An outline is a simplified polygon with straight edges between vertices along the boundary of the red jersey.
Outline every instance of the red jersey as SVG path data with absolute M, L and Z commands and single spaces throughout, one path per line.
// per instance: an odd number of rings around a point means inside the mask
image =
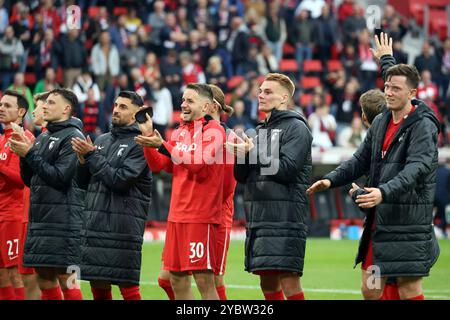
M 234 177 L 234 155 L 230 154 L 224 147 L 224 159 L 226 159 L 224 171 L 223 192 L 223 226 L 228 227 L 232 227 L 234 213 L 234 195 L 237 182 Z M 227 137 L 227 141 L 234 143 L 236 142 L 234 134 L 231 130 L 230 133 Z
M 382 148 L 382 156 L 384 157 L 392 142 L 395 135 L 403 122 L 405 118 L 401 119 L 400 123 L 395 124 L 393 120 L 393 118 L 391 118 L 386 131 L 384 140 Z M 413 105 L 409 114 L 410 114 L 416 109 Z
M 171 200 L 168 221 L 187 223 L 206 223 L 219 224 L 223 223 L 222 214 L 224 167 L 223 151 L 225 140 L 225 132 L 221 125 L 215 120 L 207 120 L 203 118 L 197 121 L 184 123 L 172 133 L 169 141 L 164 141 L 160 149 L 168 155 L 162 154 L 153 148 L 144 148 L 144 152 L 148 165 L 154 173 L 163 170 L 173 173 Z
M 14 131 L 11 129 L 6 129 L 3 135 L 0 136 L 0 222 L 7 221 L 18 221 L 22 222 L 24 211 L 23 192 L 24 184 L 20 175 L 20 158 L 11 151 L 8 141 Z M 25 133 L 28 138 L 33 139 L 33 134 L 26 129 Z

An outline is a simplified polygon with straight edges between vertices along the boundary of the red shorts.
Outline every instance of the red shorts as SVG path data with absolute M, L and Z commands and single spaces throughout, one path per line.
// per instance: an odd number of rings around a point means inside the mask
M 216 243 L 218 225 L 198 223 L 178 223 L 169 221 L 167 224 L 166 236 L 163 254 L 164 269 L 176 272 L 183 272 L 197 270 L 212 270 L 214 273 L 216 269 L 215 241 Z
M 230 227 L 218 226 L 218 232 L 216 244 L 216 258 L 217 256 L 216 269 L 217 275 L 222 275 L 225 273 L 227 256 L 228 251 L 230 242 L 230 237 L 231 229 Z
M 19 248 L 19 273 L 23 275 L 31 274 L 35 274 L 35 269 L 33 268 L 28 268 L 23 266 L 23 259 L 24 247 L 26 239 L 27 232 L 28 222 L 22 222 L 21 244 Z
M 371 266 L 373 265 L 373 246 L 371 238 L 369 241 L 368 249 L 365 257 L 361 267 L 363 269 L 361 270 L 366 270 Z
M 0 223 L 0 268 L 7 268 L 17 266 L 19 265 L 19 254 L 21 243 L 22 221 L 5 221 Z

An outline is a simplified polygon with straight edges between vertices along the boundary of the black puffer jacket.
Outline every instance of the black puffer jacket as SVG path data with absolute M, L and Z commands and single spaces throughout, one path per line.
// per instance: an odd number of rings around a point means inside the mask
M 235 164 L 235 178 L 240 182 L 245 184 L 245 192 L 244 197 L 247 222 L 246 254 L 245 269 L 250 272 L 262 270 L 278 270 L 298 272 L 302 275 L 303 269 L 307 231 L 306 220 L 309 215 L 309 205 L 306 190 L 309 186 L 312 168 L 311 151 L 312 136 L 304 118 L 295 112 L 274 110 L 269 120 L 262 123 L 256 129 L 258 136 L 268 137 L 268 148 L 254 148 L 246 160 L 246 164 Z M 255 156 L 255 152 L 259 152 L 257 164 L 248 164 L 250 159 Z M 273 161 L 274 167 L 278 166 L 278 170 L 274 173 L 269 170 L 269 160 Z M 266 150 L 279 150 L 279 160 L 277 163 L 275 154 L 271 154 Z
M 81 278 L 87 280 L 102 280 L 117 283 L 130 283 L 139 284 L 141 265 L 141 254 L 144 230 L 151 199 L 151 173 L 145 160 L 142 147 L 135 143 L 134 137 L 141 133 L 136 124 L 126 127 L 113 127 L 112 131 L 97 138 L 95 142 L 97 150 L 86 155 L 86 165 L 78 165 L 76 179 L 82 188 L 87 189 L 85 208 L 85 222 L 82 233 L 82 251 Z
M 58 123 L 49 123 L 47 127 L 48 131 L 40 135 L 36 140 L 34 145 L 25 158 L 20 159 L 21 175 L 26 185 L 30 187 L 30 208 L 28 232 L 24 252 L 24 265 L 36 267 L 66 267 L 72 265 L 79 265 L 80 259 L 80 235 L 82 220 L 84 197 L 84 191 L 78 187 L 72 179 L 76 170 L 76 156 L 72 149 L 71 142 L 72 137 L 83 137 L 81 120 L 73 118 L 66 121 Z
M 422 102 L 415 100 L 416 108 L 403 122 L 395 136 L 384 158 L 381 157 L 381 151 L 387 126 L 392 116 L 389 110 L 376 117 L 364 141 L 352 158 L 324 177 L 330 180 L 334 188 L 351 182 L 365 174 L 369 175 L 369 186 L 379 188 L 382 194 L 383 200 L 368 216 L 355 263 L 361 262 L 367 251 L 369 237 L 373 242 L 373 264 L 379 266 L 382 276 L 426 276 L 439 255 L 439 248 L 434 234 L 432 213 L 435 188 L 436 169 L 438 164 L 438 153 L 437 142 L 439 123 L 432 110 Z M 371 227 L 374 219 L 375 226 Z

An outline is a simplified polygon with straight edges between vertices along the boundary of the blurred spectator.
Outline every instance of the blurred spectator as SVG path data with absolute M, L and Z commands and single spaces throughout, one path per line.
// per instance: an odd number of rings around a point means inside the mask
M 56 9 L 54 5 L 54 1 L 52 0 L 42 0 L 42 5 L 39 10 L 42 15 L 43 19 L 43 24 L 44 30 L 48 29 L 48 28 L 53 30 L 55 34 L 55 36 L 58 36 L 60 32 L 61 20 Z
M 126 16 L 125 26 L 128 32 L 132 33 L 136 32 L 139 27 L 142 23 L 141 19 L 138 17 L 137 16 L 137 12 L 135 7 L 131 7 L 130 9 L 129 7 L 128 13 Z
M 218 56 L 213 56 L 209 59 L 205 74 L 207 83 L 216 85 L 222 89 L 223 91 L 227 91 L 227 78 L 222 66 L 221 58 Z
M 173 49 L 179 49 L 180 46 L 188 40 L 187 35 L 183 33 L 180 27 L 177 23 L 176 17 L 173 12 L 168 12 L 165 17 L 165 25 L 160 33 L 163 52 L 161 53 L 165 55 L 167 51 Z
M 197 0 L 192 23 L 193 25 L 197 25 L 200 23 L 204 23 L 207 25 L 212 25 L 212 19 L 208 6 L 208 0 Z
M 185 6 L 181 6 L 179 7 L 178 7 L 176 12 L 177 24 L 179 25 L 181 32 L 187 35 L 193 29 L 192 24 L 188 17 L 188 11 L 186 7 Z
M 238 73 L 241 64 L 244 63 L 249 51 L 248 34 L 248 30 L 242 18 L 240 17 L 234 17 L 231 22 L 231 32 L 229 37 L 226 43 L 226 47 L 231 54 L 232 65 L 233 65 L 235 74 L 241 75 L 243 74 Z
M 226 125 L 230 128 L 234 130 L 238 130 L 240 129 L 245 131 L 246 130 L 254 127 L 250 119 L 244 114 L 245 106 L 244 102 L 241 100 L 236 100 L 233 105 L 234 113 L 230 116 L 226 122 Z
M 250 84 L 250 89 L 246 93 L 245 91 L 245 96 L 243 100 L 245 105 L 245 109 L 244 113 L 246 116 L 251 122 L 254 126 L 258 122 L 259 116 L 259 99 L 258 99 L 260 87 L 258 81 L 252 81 Z M 242 89 L 240 90 L 244 90 L 246 87 L 245 85 Z
M 450 38 L 449 36 L 444 43 L 443 51 L 441 57 L 442 67 L 441 72 L 442 70 L 442 78 L 440 88 L 441 91 L 440 96 L 444 99 L 449 96 L 448 91 L 449 91 L 450 77 Z
M 219 44 L 225 43 L 228 39 L 230 35 L 230 31 L 229 26 L 234 15 L 228 10 L 229 0 L 220 0 L 214 17 L 215 25 L 215 34 L 217 35 Z M 228 51 L 231 52 L 231 50 Z
M 242 75 L 248 78 L 255 77 L 258 75 L 258 63 L 257 59 L 258 53 L 258 48 L 256 44 L 250 44 L 249 48 L 248 53 L 242 60 L 235 70 L 238 75 Z
M 181 101 L 180 88 L 182 85 L 182 69 L 178 62 L 178 58 L 176 50 L 170 50 L 167 55 L 167 56 L 161 63 L 161 73 L 163 80 L 170 92 L 172 96 L 173 101 L 173 105 L 176 110 L 180 110 L 181 106 Z
M 220 56 L 223 65 L 224 71 L 227 77 L 231 77 L 233 72 L 230 53 L 224 48 L 219 46 L 217 41 L 217 37 L 215 33 L 209 30 L 206 35 L 207 39 L 207 46 L 202 47 L 202 65 L 206 66 L 211 56 L 215 55 Z
M 358 59 L 355 50 L 355 49 L 354 45 L 350 44 L 346 44 L 342 53 L 341 54 L 340 59 L 344 67 L 345 71 L 347 77 L 355 76 L 359 76 Z
M 313 57 L 313 50 L 314 48 L 312 35 L 313 31 L 313 23 L 309 17 L 309 12 L 306 9 L 300 10 L 296 18 L 293 31 L 293 35 L 295 43 L 295 47 L 296 51 L 295 55 L 300 74 L 303 70 L 303 60 L 311 60 Z
M 432 82 L 431 78 L 431 74 L 429 70 L 423 70 L 421 74 L 421 80 L 418 87 L 417 91 L 417 95 L 418 99 L 426 101 L 430 101 L 434 102 L 437 100 L 438 96 L 438 88 L 436 84 Z
M 382 25 L 382 29 L 386 29 L 385 30 L 389 29 L 393 20 L 397 15 L 395 9 L 392 5 L 388 4 L 384 6 L 384 11 L 382 15 L 382 19 L 381 23 Z
M 171 126 L 173 110 L 172 97 L 169 90 L 164 86 L 160 78 L 156 78 L 153 82 L 152 87 L 155 101 L 153 104 L 153 118 L 152 116 L 154 130 L 156 128 L 163 138 L 164 139 L 166 138 L 165 134 L 167 127 Z
M 359 59 L 360 67 L 360 73 L 359 77 L 361 81 L 361 91 L 365 92 L 376 87 L 376 80 L 378 73 L 378 65 L 373 56 L 371 49 L 372 47 L 370 41 L 370 34 L 368 30 L 364 29 L 359 35 L 358 55 Z
M 401 41 L 393 41 L 393 55 L 396 60 L 398 64 L 402 64 L 400 63 L 407 64 L 408 62 L 408 53 L 406 53 L 403 49 L 403 45 Z
M 345 128 L 338 134 L 337 143 L 338 146 L 348 148 L 358 148 L 361 143 L 364 139 L 366 135 L 366 132 L 363 126 L 362 120 L 359 116 L 355 116 L 352 120 L 351 125 Z
M 93 46 L 91 54 L 91 61 L 92 71 L 95 77 L 100 90 L 104 91 L 106 87 L 111 85 L 114 77 L 118 75 L 120 71 L 120 62 L 119 53 L 115 45 L 111 43 L 109 31 L 103 31 L 100 35 L 99 42 Z
M 141 96 L 144 101 L 144 103 L 148 105 L 151 101 L 154 101 L 154 97 L 150 85 L 146 82 L 139 69 L 137 68 L 133 68 L 130 73 L 131 77 L 132 85 L 132 91 L 134 91 L 139 95 Z
M 338 9 L 338 21 L 341 23 L 343 23 L 348 17 L 353 16 L 355 12 L 354 7 L 354 0 L 343 0 L 339 6 Z
M 54 69 L 50 67 L 48 67 L 45 72 L 45 77 L 37 82 L 36 84 L 33 92 L 35 95 L 43 92 L 47 92 L 60 87 L 56 80 L 56 73 Z
M 318 58 L 321 60 L 323 65 L 326 70 L 328 62 L 331 58 L 332 47 L 340 40 L 339 34 L 335 31 L 338 30 L 338 25 L 336 19 L 330 15 L 330 11 L 329 6 L 325 4 L 321 8 L 322 14 L 315 20 L 313 30 L 313 40 L 316 46 L 318 54 Z
M 447 157 L 447 163 L 443 166 L 439 166 L 436 172 L 436 190 L 434 202 L 436 209 L 435 223 L 437 227 L 441 229 L 445 237 L 449 237 L 446 231 L 448 222 L 446 218 L 446 209 L 450 202 L 450 169 L 449 167 L 450 163 Z
M 5 31 L 4 35 L 2 39 L 0 39 L 0 68 L 1 80 L 2 84 L 1 87 L 1 91 L 4 91 L 10 84 L 14 76 L 14 73 L 18 71 L 20 62 L 22 57 L 24 53 L 24 49 L 21 41 L 14 36 L 14 31 L 12 27 L 8 26 Z
M 205 75 L 201 67 L 193 62 L 191 54 L 187 51 L 183 51 L 180 55 L 180 63 L 182 70 L 182 86 L 181 91 L 184 91 L 185 86 L 190 83 L 205 83 L 206 79 Z
M 103 31 L 107 31 L 110 27 L 110 25 L 107 8 L 105 7 L 100 7 L 98 14 L 94 17 L 89 20 L 88 29 L 86 30 L 86 34 L 89 34 L 93 42 L 98 42 L 100 36 Z
M 67 35 L 61 34 L 61 46 L 60 61 L 63 71 L 64 82 L 64 86 L 69 88 L 72 87 L 75 80 L 81 73 L 82 68 L 87 67 L 87 56 L 85 48 L 83 43 L 79 37 L 79 30 L 75 29 L 72 29 L 68 31 Z
M 6 29 L 6 28 L 9 24 L 9 20 L 8 11 L 5 6 L 4 4 L 4 0 L 0 0 L 0 36 L 2 36 Z
M 41 79 L 44 77 L 44 73 L 47 68 L 53 68 L 55 71 L 58 67 L 58 56 L 61 50 L 58 42 L 54 38 L 54 34 L 52 29 L 47 29 L 44 33 L 43 39 L 41 36 L 41 33 L 36 33 L 33 40 L 33 44 L 30 51 L 30 55 L 34 56 L 34 70 L 36 74 L 37 79 Z
M 355 114 L 359 113 L 360 109 L 358 105 L 358 94 L 359 85 L 356 79 L 352 78 L 346 85 L 342 96 L 337 97 L 336 102 L 338 106 L 336 114 L 336 120 L 338 124 L 338 131 L 343 127 L 349 126 L 353 119 Z
M 89 88 L 86 94 L 87 98 L 83 104 L 83 108 L 82 113 L 77 116 L 82 117 L 83 125 L 83 131 L 90 137 L 93 142 L 98 135 L 102 133 L 99 127 L 99 118 L 100 114 L 99 101 L 95 98 L 96 94 L 94 88 Z
M 188 36 L 189 40 L 188 48 L 187 48 L 191 55 L 194 63 L 200 65 L 203 69 L 207 65 L 203 66 L 202 63 L 202 50 L 203 52 L 201 45 L 201 35 L 199 31 L 195 29 L 190 32 Z
M 246 101 L 245 100 L 246 98 L 250 98 L 248 97 L 249 87 L 249 83 L 245 78 L 244 80 L 240 82 L 237 86 L 232 92 L 231 98 L 230 101 L 230 105 L 233 106 L 235 101 L 240 100 Z
M 326 4 L 327 3 L 323 0 L 302 0 L 296 9 L 295 13 L 296 17 L 301 10 L 306 10 L 310 12 L 312 18 L 315 19 L 319 18 L 322 14 L 322 9 Z
M 144 63 L 145 55 L 145 50 L 139 44 L 137 34 L 133 33 L 129 35 L 129 42 L 122 54 L 121 59 L 121 65 L 124 70 L 129 70 L 136 67 L 140 67 Z
M 160 39 L 160 35 L 161 31 L 165 25 L 165 16 L 166 14 L 164 10 L 165 6 L 164 1 L 158 0 L 153 2 L 153 11 L 149 14 L 147 22 L 152 28 L 150 35 L 150 42 L 156 46 L 158 46 L 161 44 Z
M 270 72 L 270 73 L 277 72 L 279 67 L 279 66 L 278 62 L 276 58 L 273 54 L 270 47 L 267 45 L 263 45 L 261 48 L 260 52 L 256 55 L 256 60 L 258 64 L 258 71 L 260 75 L 264 75 Z
M 270 1 L 267 6 L 266 16 L 263 20 L 263 28 L 265 32 L 265 37 L 267 40 L 267 45 L 269 45 L 278 62 L 281 60 L 283 52 L 283 47 L 286 40 L 287 36 L 286 26 L 282 10 L 280 10 L 280 6 L 279 1 Z
M 313 140 L 312 145 L 316 147 L 320 147 L 325 149 L 329 148 L 333 146 L 333 142 L 335 138 L 336 122 L 334 117 L 329 113 L 330 109 L 326 103 L 323 94 L 320 99 L 320 103 L 316 107 L 315 112 L 310 115 L 308 119 L 308 122 L 312 132 Z
M 89 90 L 92 90 L 92 99 L 96 102 L 100 102 L 101 96 L 100 90 L 98 84 L 94 82 L 92 76 L 88 70 L 83 70 L 81 75 L 78 76 L 74 85 L 72 89 L 77 96 L 79 103 L 82 104 L 87 101 L 88 97 Z
M 417 68 L 420 74 L 421 72 L 426 69 L 430 71 L 432 76 L 433 81 L 437 80 L 439 79 L 440 69 L 441 69 L 440 64 L 436 56 L 432 51 L 432 47 L 428 41 L 424 41 L 421 54 L 415 58 L 414 64 Z
M 353 6 L 353 10 L 352 14 L 347 17 L 343 22 L 342 28 L 343 38 L 345 43 L 355 45 L 358 40 L 358 34 L 366 28 L 365 10 L 362 6 L 355 3 Z
M 14 30 L 15 37 L 21 40 L 22 44 L 24 48 L 24 53 L 21 58 L 19 71 L 24 73 L 27 65 L 27 59 L 30 48 L 32 45 L 33 36 L 36 31 L 33 27 L 33 19 L 30 13 L 28 6 L 25 5 L 21 6 L 17 20 L 12 23 L 11 24 Z
M 14 81 L 7 89 L 7 90 L 11 90 L 19 93 L 23 95 L 27 100 L 29 105 L 28 110 L 25 116 L 24 121 L 24 127 L 28 128 L 29 123 L 33 122 L 32 121 L 32 113 L 34 109 L 34 102 L 32 93 L 29 87 L 25 85 L 25 81 L 24 74 L 21 72 L 17 72 L 14 76 Z
M 125 48 L 128 44 L 129 40 L 128 32 L 125 27 L 126 23 L 126 16 L 124 15 L 120 15 L 117 20 L 117 23 L 110 28 L 109 31 L 111 36 L 111 40 L 112 42 L 116 47 L 120 54 L 121 53 L 122 53 Z
M 407 31 L 406 27 L 401 23 L 401 20 L 399 16 L 394 16 L 390 22 L 389 27 L 384 31 L 390 36 L 388 37 L 392 37 L 393 41 L 402 41 L 403 37 L 406 35 Z
M 160 68 L 157 56 L 154 52 L 148 52 L 145 59 L 145 64 L 142 65 L 140 69 L 142 74 L 146 80 L 147 82 L 151 83 L 156 79 L 160 78 L 161 76 L 160 72 Z

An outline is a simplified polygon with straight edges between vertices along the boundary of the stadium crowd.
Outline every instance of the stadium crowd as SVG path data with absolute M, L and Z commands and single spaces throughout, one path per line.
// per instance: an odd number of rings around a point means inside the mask
M 128 89 L 135 90 L 155 111 L 155 123 L 163 134 L 179 117 L 181 92 L 189 82 L 217 84 L 226 94 L 226 100 L 236 111 L 226 122 L 232 128 L 253 128 L 261 119 L 257 106 L 257 94 L 261 76 L 269 72 L 280 71 L 289 75 L 297 87 L 291 107 L 305 114 L 313 131 L 314 145 L 325 149 L 334 146 L 356 146 L 364 134 L 360 121 L 359 96 L 368 89 L 384 85 L 377 74 L 378 66 L 369 49 L 374 43 L 366 27 L 364 7 L 357 0 L 329 1 L 322 0 L 256 1 L 247 0 L 115 1 L 63 1 L 53 0 L 12 2 L 0 0 L 0 92 L 10 88 L 24 93 L 33 107 L 32 95 L 58 87 L 72 88 L 80 99 L 80 109 L 76 112 L 85 124 L 84 131 L 93 138 L 108 130 L 114 98 L 120 90 Z M 448 117 L 448 89 L 450 78 L 450 39 L 435 39 L 424 42 L 422 53 L 413 60 L 422 77 L 417 97 L 425 101 L 437 112 L 444 133 L 440 137 L 440 146 L 448 144 L 445 130 Z M 386 5 L 383 12 L 382 29 L 392 35 L 394 42 L 394 55 L 398 62 L 408 62 L 408 53 L 402 50 L 402 41 L 408 31 L 416 34 L 417 28 L 394 10 L 392 6 Z M 67 8 L 74 4 L 81 7 L 81 28 L 69 30 L 66 24 Z M 35 133 L 39 131 L 28 118 L 25 126 Z
M 248 1 L 232 0 L 210 1 L 23 1 L 11 3 L 0 0 L 0 117 L 4 125 L 1 143 L 3 211 L 15 213 L 2 221 L 0 233 L 7 240 L 0 257 L 0 298 L 9 299 L 30 297 L 24 275 L 34 276 L 43 300 L 82 300 L 81 290 L 69 284 L 70 272 L 64 268 L 78 262 L 83 268 L 83 280 L 88 280 L 95 300 L 111 299 L 111 285 L 118 285 L 124 300 L 141 300 L 139 288 L 142 242 L 150 200 L 158 203 L 152 174 L 163 171 L 172 176 L 172 194 L 159 283 L 171 299 L 193 299 L 190 278 L 194 277 L 203 299 L 226 299 L 223 275 L 234 210 L 234 191 L 237 181 L 244 185 L 247 220 L 245 270 L 259 276 L 263 294 L 267 300 L 304 300 L 300 281 L 303 271 L 310 194 L 344 185 L 370 172 L 367 188 L 352 187 L 351 193 L 361 191 L 355 202 L 366 212 L 365 234 L 355 263 L 363 262 L 362 295 L 367 299 L 384 299 L 383 288 L 389 276 L 396 278 L 395 292 L 401 299 L 424 300 L 420 278 L 427 275 L 440 254 L 432 224 L 435 172 L 438 165 L 438 147 L 447 144 L 446 134 L 448 89 L 450 80 L 450 38 L 425 42 L 413 65 L 406 65 L 408 58 L 401 48 L 402 37 L 417 30 L 387 5 L 384 10 L 381 36 L 374 37 L 366 27 L 363 7 L 356 1 Z M 360 147 L 352 158 L 311 186 L 312 169 L 311 146 L 325 150 L 334 146 Z M 384 86 L 386 99 L 377 104 L 388 107 L 367 132 L 362 125 L 368 116 L 361 112 L 361 95 Z M 382 265 L 382 286 L 375 291 L 364 287 L 367 265 Z M 398 246 L 389 247 L 389 257 L 380 258 L 378 245 L 385 231 Z M 406 221 L 406 229 L 400 232 L 392 210 L 398 203 L 400 194 Z M 408 258 L 397 256 L 411 241 L 420 241 L 427 250 L 408 248 Z M 275 158 L 279 166 L 274 173 L 264 174 L 265 160 Z M 237 135 L 228 129 L 256 129 L 256 136 Z M 255 148 L 254 140 L 270 132 L 270 143 Z M 230 153 L 233 163 L 217 163 L 212 160 Z M 423 239 L 415 240 L 415 226 L 423 227 Z M 394 237 L 402 232 L 407 234 L 403 242 Z M 10 262 L 23 256 L 23 266 Z M 201 142 L 200 162 L 195 151 Z M 280 158 L 272 154 L 272 149 L 280 150 Z M 79 16 L 72 4 L 82 9 Z M 382 141 L 381 157 L 377 149 Z

